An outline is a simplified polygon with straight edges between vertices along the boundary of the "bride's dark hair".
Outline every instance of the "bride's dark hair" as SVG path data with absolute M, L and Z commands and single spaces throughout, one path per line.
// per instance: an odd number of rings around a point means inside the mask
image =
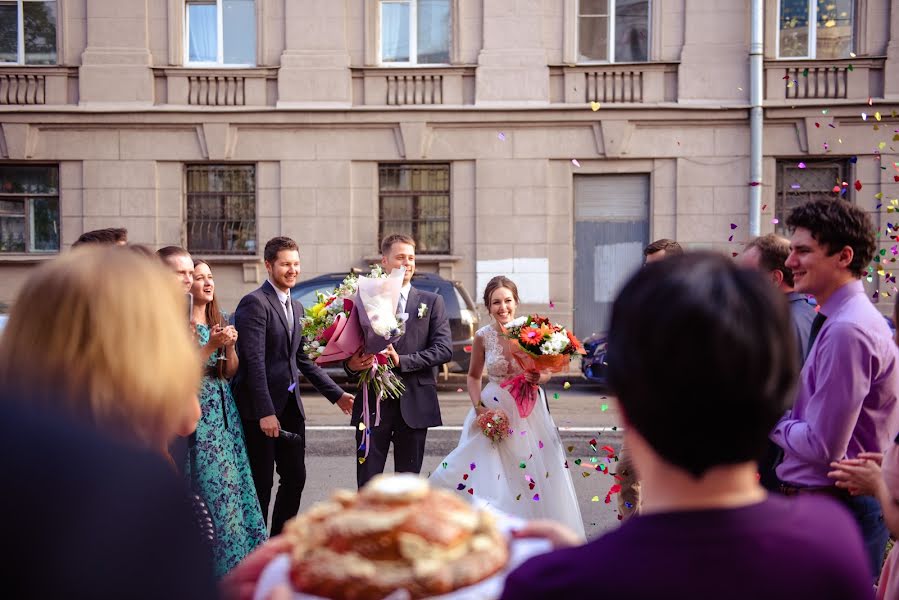
M 508 289 L 511 291 L 516 304 L 520 303 L 517 287 L 513 281 L 506 277 L 500 275 L 492 278 L 487 284 L 484 291 L 484 303 L 489 312 L 490 300 L 492 295 L 497 289 L 504 288 Z

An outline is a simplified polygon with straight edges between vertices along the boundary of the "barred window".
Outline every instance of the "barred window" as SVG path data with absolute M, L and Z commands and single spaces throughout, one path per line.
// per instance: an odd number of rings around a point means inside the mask
M 786 225 L 786 219 L 792 209 L 807 201 L 824 198 L 826 199 L 838 197 L 833 190 L 836 185 L 846 190 L 840 197 L 850 200 L 851 186 L 848 161 L 837 160 L 823 161 L 809 161 L 783 160 L 777 162 L 777 199 L 775 209 L 775 216 L 779 222 L 775 225 L 775 231 L 781 235 L 789 235 Z M 848 182 L 849 186 L 842 186 L 842 182 Z
M 410 234 L 417 242 L 417 254 L 445 254 L 450 252 L 450 168 L 448 164 L 381 164 L 379 168 L 380 209 L 379 214 L 379 240 L 392 233 Z
M 59 251 L 60 237 L 59 192 L 59 174 L 57 166 L 3 165 L 0 169 L 0 253 L 53 253 Z
M 187 247 L 189 251 L 204 254 L 255 254 L 257 249 L 256 230 L 256 186 L 254 165 L 191 165 L 186 167 Z

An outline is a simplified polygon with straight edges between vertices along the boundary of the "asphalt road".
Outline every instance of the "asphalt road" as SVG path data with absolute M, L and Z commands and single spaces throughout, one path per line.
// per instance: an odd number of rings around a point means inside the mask
M 611 471 L 615 471 L 615 459 L 608 460 L 609 452 L 601 448 L 607 445 L 619 452 L 621 439 L 619 415 L 613 399 L 596 389 L 577 384 L 565 391 L 560 380 L 547 390 L 551 412 L 558 426 L 577 495 L 588 538 L 593 538 L 617 525 L 616 497 L 612 496 L 610 504 L 603 502 L 614 481 L 607 471 L 597 471 L 599 463 L 607 463 Z M 355 452 L 354 431 L 340 411 L 310 389 L 301 391 L 307 416 L 307 481 L 302 500 L 301 511 L 328 497 L 337 488 L 355 489 Z M 439 393 L 444 427 L 430 429 L 422 475 L 429 474 L 455 446 L 458 440 L 462 423 L 471 405 L 466 394 L 451 388 Z M 388 457 L 387 470 L 392 471 L 392 457 Z

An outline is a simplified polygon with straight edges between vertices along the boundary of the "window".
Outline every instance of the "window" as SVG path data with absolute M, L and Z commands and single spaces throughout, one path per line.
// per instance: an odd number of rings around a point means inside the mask
M 0 63 L 39 65 L 57 64 L 57 0 L 13 0 L 11 1 L 0 1 Z
M 185 63 L 189 65 L 215 65 L 254 66 L 256 62 L 256 21 L 254 0 L 188 0 L 186 5 L 185 24 Z
M 578 62 L 646 62 L 648 58 L 649 0 L 578 0 Z
M 448 64 L 450 60 L 450 33 L 451 13 L 450 0 L 381 0 L 380 5 L 380 62 L 388 64 L 416 65 L 427 64 Z
M 782 235 L 789 235 L 786 225 L 786 219 L 792 209 L 810 200 L 835 198 L 839 196 L 832 190 L 837 186 L 844 190 L 839 197 L 849 199 L 851 186 L 849 166 L 846 161 L 835 160 L 815 162 L 792 160 L 783 160 L 777 162 L 777 168 L 775 216 L 778 221 L 775 225 L 775 231 Z M 846 181 L 849 185 L 843 186 Z
M 450 168 L 448 164 L 385 164 L 379 166 L 379 190 L 380 200 L 379 223 L 379 240 L 392 233 L 410 234 L 416 241 L 418 254 L 445 254 L 450 252 Z
M 186 168 L 187 244 L 188 251 L 210 254 L 255 254 L 257 248 L 256 237 L 256 200 L 255 165 L 191 165 Z
M 0 253 L 43 253 L 58 252 L 60 240 L 59 197 L 59 181 L 58 166 L 47 166 L 2 165 L 0 169 L 0 239 Z
M 778 36 L 778 57 L 784 58 L 835 59 L 848 58 L 853 49 L 853 38 L 854 0 L 780 0 Z

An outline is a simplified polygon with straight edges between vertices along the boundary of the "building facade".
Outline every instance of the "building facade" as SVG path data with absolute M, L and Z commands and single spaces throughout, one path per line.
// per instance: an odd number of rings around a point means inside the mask
M 131 241 L 155 247 L 176 244 L 211 262 L 225 309 L 265 278 L 260 249 L 272 235 L 290 235 L 300 243 L 304 278 L 364 265 L 377 258 L 380 235 L 401 230 L 417 237 L 419 267 L 460 281 L 476 297 L 492 274 L 506 273 L 519 283 L 525 310 L 547 312 L 584 335 L 604 329 L 615 290 L 640 260 L 641 247 L 655 238 L 673 237 L 689 246 L 738 252 L 747 238 L 750 188 L 762 187 L 762 232 L 779 230 L 788 207 L 809 197 L 840 195 L 870 211 L 880 228 L 886 227 L 899 186 L 896 107 L 899 102 L 899 0 L 764 0 L 764 152 L 762 181 L 750 181 L 750 2 L 746 0 L 13 0 L 0 2 L 0 300 L 10 303 L 32 267 L 66 250 L 83 231 L 104 227 L 127 226 Z M 888 301 L 894 244 L 882 240 L 884 273 L 871 272 L 870 291 Z

